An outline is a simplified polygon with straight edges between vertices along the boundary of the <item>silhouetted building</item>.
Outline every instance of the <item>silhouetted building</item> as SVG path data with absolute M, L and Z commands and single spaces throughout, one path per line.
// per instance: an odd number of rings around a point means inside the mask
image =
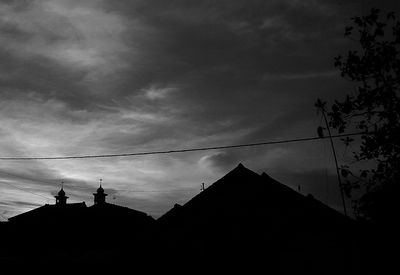
M 67 226 L 67 224 L 82 218 L 87 207 L 85 202 L 77 203 L 67 203 L 68 197 L 62 187 L 55 197 L 56 201 L 55 205 L 46 204 L 42 206 L 29 211 L 10 218 L 8 219 L 12 223 L 16 223 L 33 224 L 40 227 L 47 226 L 54 224 L 59 228 L 61 226 Z
M 84 202 L 69 204 L 63 188 L 57 193 L 55 205 L 45 205 L 9 219 L 11 227 L 9 231 L 14 237 L 11 247 L 13 251 L 6 249 L 11 258 L 23 262 L 27 260 L 40 261 L 47 265 L 50 260 L 56 266 L 61 258 L 67 258 L 71 262 L 91 264 L 101 256 L 113 266 L 118 266 L 117 262 L 130 266 L 134 259 L 136 266 L 149 259 L 160 267 L 176 266 L 192 268 L 204 267 L 208 271 L 215 267 L 220 268 L 226 273 L 233 273 L 243 268 L 244 273 L 293 274 L 349 274 L 347 271 L 356 269 L 353 252 L 353 241 L 354 232 L 351 220 L 314 198 L 305 196 L 271 178 L 265 173 L 260 175 L 240 165 L 182 205 L 175 204 L 173 208 L 155 222 L 153 218 L 142 212 L 106 202 L 106 194 L 101 184 L 94 195 L 94 204 L 88 208 Z M 21 259 L 20 248 L 31 249 L 26 258 Z M 62 238 L 61 245 L 56 244 Z M 28 227 L 30 234 L 25 234 Z
M 94 197 L 94 202 L 95 206 L 97 204 L 104 204 L 105 202 L 105 201 L 107 194 L 105 194 L 105 192 L 101 185 L 100 186 L 99 188 L 98 188 L 96 193 L 93 193 Z
M 85 202 L 79 203 L 67 203 L 68 197 L 63 189 L 60 190 L 55 197 L 56 201 L 55 205 L 46 204 L 42 206 L 10 218 L 9 221 L 13 223 L 20 222 L 29 223 L 44 224 L 66 222 L 70 224 L 79 224 L 91 222 L 97 224 L 111 224 L 110 221 L 116 224 L 146 224 L 150 221 L 154 221 L 154 219 L 142 212 L 118 205 L 106 203 L 106 197 L 107 195 L 101 185 L 94 194 L 94 205 L 87 207 Z
M 15 223 L 34 224 L 38 226 L 47 226 L 51 224 L 57 225 L 58 229 L 62 224 L 72 223 L 76 220 L 81 219 L 87 207 L 85 202 L 78 203 L 74 203 L 66 204 L 65 201 L 61 203 L 58 202 L 54 205 L 46 204 L 40 207 L 34 209 L 15 216 L 8 219 L 10 223 Z
M 65 190 L 64 192 L 63 188 L 63 186 L 61 189 L 55 197 L 56 199 L 56 205 L 66 205 L 67 203 L 67 199 L 70 197 L 66 196 Z
M 199 259 L 206 255 L 208 264 L 225 268 L 229 267 L 231 271 L 237 271 L 237 268 L 244 268 L 247 273 L 256 273 L 287 274 L 344 274 L 351 257 L 351 243 L 349 239 L 351 228 L 351 221 L 342 214 L 313 198 L 307 197 L 273 179 L 264 173 L 260 175 L 240 165 L 183 205 L 177 205 L 157 220 L 160 239 L 160 250 L 162 255 L 172 255 L 170 260 L 179 259 L 191 266 L 197 265 Z

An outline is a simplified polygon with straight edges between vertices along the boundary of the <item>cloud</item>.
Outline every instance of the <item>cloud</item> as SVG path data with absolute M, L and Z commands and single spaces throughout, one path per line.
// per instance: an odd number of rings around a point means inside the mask
M 134 49 L 129 47 L 124 40 L 127 24 L 118 14 L 108 12 L 101 8 L 102 1 L 93 1 L 82 3 L 74 1 L 57 1 L 37 0 L 21 5 L 18 0 L 0 4 L 0 48 L 8 54 L 3 62 L 13 65 L 24 64 L 17 67 L 19 74 L 0 73 L 0 75 L 7 75 L 7 82 L 16 85 L 20 88 L 24 83 L 31 90 L 67 100 L 71 103 L 84 102 L 80 107 L 88 105 L 93 95 L 105 96 L 112 92 L 113 86 L 119 73 L 130 66 L 125 57 L 134 55 Z M 21 84 L 20 75 L 25 75 Z M 84 96 L 88 97 L 88 101 L 82 100 Z
M 146 98 L 150 99 L 151 100 L 163 99 L 170 95 L 172 93 L 178 91 L 178 88 L 174 87 L 158 87 L 158 86 L 153 84 L 148 88 L 146 88 L 142 90 Z
M 199 161 L 199 163 L 208 167 L 211 169 L 216 169 L 222 172 L 226 171 L 230 168 L 235 166 L 241 158 L 237 154 L 230 152 L 224 151 L 220 151 L 222 152 L 211 153 L 202 157 Z
M 333 57 L 348 49 L 349 45 L 343 38 L 343 29 L 349 18 L 367 9 L 362 1 L 253 1 L 191 1 L 181 0 L 170 2 L 161 0 L 115 1 L 38 0 L 34 1 L 4 1 L 0 3 L 0 156 L 55 156 L 124 153 L 222 145 L 313 136 L 319 120 L 312 105 L 317 97 L 332 99 L 339 97 L 353 88 L 334 73 Z M 92 201 L 91 188 L 97 188 L 99 178 L 103 178 L 105 187 L 123 204 L 159 214 L 170 205 L 189 199 L 192 193 L 167 192 L 168 190 L 185 189 L 197 190 L 201 182 L 211 183 L 241 162 L 252 169 L 269 173 L 306 174 L 308 179 L 321 171 L 321 148 L 312 144 L 279 146 L 132 158 L 59 161 L 1 162 L 2 179 L 12 184 L 21 183 L 31 191 L 51 196 L 57 191 L 60 179 L 64 179 L 74 200 Z M 42 202 L 41 197 L 2 186 L 14 194 L 3 199 L 7 203 L 24 200 L 31 203 Z M 163 192 L 121 192 L 131 190 L 159 190 Z M 286 181 L 297 181 L 295 175 Z M 369 1 L 372 6 L 379 2 Z
M 6 27 L 9 35 L 2 39 L 2 46 L 19 56 L 30 58 L 36 55 L 45 57 L 67 65 L 93 69 L 105 65 L 114 59 L 119 53 L 127 50 L 120 39 L 125 29 L 124 24 L 118 16 L 110 13 L 106 13 L 95 6 L 100 1 L 94 1 L 84 4 L 71 1 L 44 1 L 33 1 L 22 8 L 18 2 L 1 5 L 2 25 Z

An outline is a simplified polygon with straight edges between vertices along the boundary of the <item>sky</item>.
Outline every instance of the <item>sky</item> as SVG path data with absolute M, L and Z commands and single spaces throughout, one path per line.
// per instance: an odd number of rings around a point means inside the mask
M 129 153 L 249 143 L 316 136 L 316 129 L 322 122 L 313 105 L 318 97 L 331 102 L 354 90 L 354 84 L 342 79 L 333 64 L 334 57 L 356 48 L 357 44 L 344 38 L 344 29 L 353 16 L 366 15 L 373 6 L 388 11 L 400 11 L 398 1 L 262 0 L 170 0 L 87 0 L 0 0 L 0 157 L 42 157 Z M 47 203 L 55 203 L 54 195 L 59 191 L 62 181 L 70 202 L 82 202 L 92 206 L 94 193 L 101 178 L 110 202 L 143 211 L 157 218 L 177 203 L 182 204 L 200 192 L 201 182 L 207 187 L 241 163 L 258 173 L 265 172 L 277 180 L 305 194 L 309 194 L 340 211 L 340 199 L 331 149 L 327 140 L 246 148 L 117 158 L 60 160 L 0 161 L 0 221 Z M 351 159 L 351 148 L 344 148 L 336 141 L 340 164 Z

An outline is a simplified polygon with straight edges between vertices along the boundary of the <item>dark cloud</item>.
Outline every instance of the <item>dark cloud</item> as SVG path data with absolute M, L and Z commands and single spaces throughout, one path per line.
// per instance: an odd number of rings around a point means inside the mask
M 332 24 L 332 20 L 338 20 L 337 7 L 330 5 L 321 10 L 311 5 L 294 4 L 290 1 L 250 2 L 239 1 L 218 3 L 205 1 L 168 4 L 149 1 L 132 4 L 131 9 L 124 7 L 127 16 L 132 16 L 146 26 L 151 26 L 150 38 L 144 40 L 142 51 L 143 55 L 139 60 L 140 70 L 129 71 L 129 79 L 121 82 L 120 91 L 131 93 L 152 82 L 177 84 L 182 89 L 170 103 L 172 108 L 180 108 L 192 125 L 188 124 L 186 129 L 192 132 L 201 131 L 219 131 L 218 127 L 213 127 L 215 120 L 222 121 L 230 119 L 235 127 L 254 124 L 263 118 L 268 121 L 268 112 L 272 114 L 277 112 L 277 106 L 289 114 L 292 110 L 292 102 L 300 100 L 310 105 L 301 108 L 312 108 L 312 102 L 302 100 L 310 97 L 310 93 L 316 94 L 307 83 L 310 78 L 315 79 L 320 74 L 324 77 L 318 82 L 326 84 L 326 74 L 332 71 L 333 50 L 332 39 L 333 35 L 339 35 L 337 25 Z M 282 81 L 268 80 L 266 75 L 271 75 Z M 308 22 L 319 21 L 318 28 Z M 299 86 L 299 78 L 303 82 Z

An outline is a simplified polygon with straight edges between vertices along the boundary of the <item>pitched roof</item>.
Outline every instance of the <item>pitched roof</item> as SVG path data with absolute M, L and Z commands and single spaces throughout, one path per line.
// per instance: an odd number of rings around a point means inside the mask
M 42 206 L 10 218 L 9 217 L 9 221 L 14 223 L 17 222 L 33 222 L 37 223 L 53 221 L 59 220 L 67 218 L 76 217 L 80 216 L 85 210 L 87 208 L 85 202 L 79 203 L 74 203 L 63 205 L 52 205 L 46 204 Z
M 194 222 L 197 224 L 203 222 L 210 222 L 225 219 L 233 219 L 237 220 L 241 217 L 274 222 L 285 226 L 289 223 L 296 224 L 330 222 L 342 222 L 345 220 L 344 216 L 335 210 L 312 198 L 303 195 L 284 185 L 273 179 L 264 173 L 261 176 L 240 164 L 237 167 L 207 188 L 182 206 L 175 207 L 157 220 L 159 224 Z
M 351 250 L 351 228 L 346 217 L 311 197 L 303 195 L 282 184 L 265 174 L 259 175 L 240 164 L 234 169 L 182 206 L 176 206 L 157 220 L 162 252 L 167 258 L 167 262 L 178 258 L 192 267 L 206 255 L 208 267 L 217 266 L 225 268 L 230 267 L 232 271 L 254 269 L 253 273 L 261 271 L 273 274 L 323 274 L 326 269 L 333 270 L 332 274 L 344 274 L 343 270 L 348 268 L 348 257 L 341 258 L 342 252 Z

